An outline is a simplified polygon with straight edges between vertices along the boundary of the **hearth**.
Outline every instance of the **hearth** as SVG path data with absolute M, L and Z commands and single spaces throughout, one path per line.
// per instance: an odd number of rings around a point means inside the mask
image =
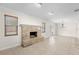
M 37 37 L 37 32 L 30 32 L 30 38 L 34 38 Z

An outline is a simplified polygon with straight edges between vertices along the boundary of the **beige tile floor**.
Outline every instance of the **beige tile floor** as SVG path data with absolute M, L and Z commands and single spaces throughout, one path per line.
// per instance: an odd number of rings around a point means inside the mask
M 32 45 L 24 48 L 19 46 L 19 47 L 12 48 L 2 51 L 0 51 L 0 55 L 78 55 L 79 53 L 79 48 L 78 39 L 70 37 L 65 37 L 59 36 L 57 37 L 52 37 L 49 39 L 47 39 L 43 41 Z

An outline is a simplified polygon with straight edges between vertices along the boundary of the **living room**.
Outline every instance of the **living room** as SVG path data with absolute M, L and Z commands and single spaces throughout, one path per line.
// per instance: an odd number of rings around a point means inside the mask
M 60 54 L 65 55 L 67 54 L 68 55 L 74 54 L 73 55 L 79 54 L 79 48 L 78 50 L 79 46 L 78 46 L 79 44 L 79 26 L 78 22 L 79 22 L 78 18 L 79 12 L 78 14 L 79 10 L 79 3 L 71 3 L 73 4 L 69 3 L 0 3 L 0 54 L 3 55 L 62 55 Z

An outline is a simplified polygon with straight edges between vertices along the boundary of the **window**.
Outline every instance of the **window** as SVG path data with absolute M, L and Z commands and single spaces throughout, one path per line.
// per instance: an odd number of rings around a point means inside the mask
M 19 35 L 18 34 L 18 17 L 13 16 L 9 15 L 4 15 L 5 25 L 5 36 Z

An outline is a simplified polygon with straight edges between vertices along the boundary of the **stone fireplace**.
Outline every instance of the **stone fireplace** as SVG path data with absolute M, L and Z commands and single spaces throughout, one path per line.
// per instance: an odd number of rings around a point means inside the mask
M 44 39 L 42 35 L 40 34 L 42 34 L 41 29 L 41 27 L 39 26 L 30 25 L 26 25 L 22 24 L 21 27 L 21 31 L 22 41 L 22 45 L 23 47 L 31 45 L 40 41 Z

